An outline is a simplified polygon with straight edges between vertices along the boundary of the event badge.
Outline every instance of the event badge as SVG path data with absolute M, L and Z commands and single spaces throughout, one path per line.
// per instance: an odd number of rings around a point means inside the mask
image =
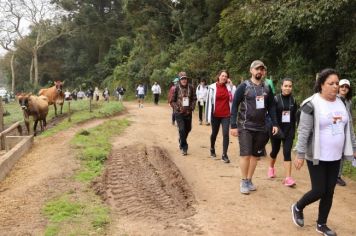
M 183 97 L 182 103 L 183 107 L 185 107 L 189 106 L 189 97 Z
M 256 109 L 261 109 L 265 108 L 264 100 L 264 96 L 256 96 Z
M 342 116 L 333 116 L 332 129 L 332 135 L 334 135 L 343 134 L 343 127 L 342 120 Z
M 290 111 L 282 111 L 282 123 L 290 123 Z

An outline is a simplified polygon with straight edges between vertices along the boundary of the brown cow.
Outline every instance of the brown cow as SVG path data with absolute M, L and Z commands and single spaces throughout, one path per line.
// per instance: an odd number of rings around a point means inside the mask
M 64 94 L 62 90 L 62 89 L 64 82 L 59 81 L 55 81 L 54 83 L 55 85 L 49 88 L 45 89 L 41 89 L 38 94 L 41 95 L 46 96 L 48 99 L 48 104 L 50 105 L 54 104 L 55 114 L 57 117 L 57 109 L 56 104 L 59 104 L 60 106 L 60 114 L 62 114 L 62 110 L 64 101 Z
M 19 94 L 18 97 L 19 104 L 20 104 L 23 111 L 25 124 L 27 129 L 28 133 L 30 133 L 29 126 L 29 116 L 33 116 L 34 121 L 34 125 L 33 127 L 34 131 L 34 135 L 36 135 L 36 129 L 38 121 L 40 121 L 41 131 L 43 131 L 46 126 L 46 117 L 48 113 L 48 101 L 47 97 L 43 96 L 37 96 L 29 94 Z

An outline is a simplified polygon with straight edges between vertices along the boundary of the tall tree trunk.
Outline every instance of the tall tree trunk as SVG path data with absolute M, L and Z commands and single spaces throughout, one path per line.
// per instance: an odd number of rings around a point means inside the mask
M 33 82 L 33 78 L 34 64 L 34 59 L 32 54 L 31 64 L 30 69 L 30 81 L 31 85 Z
M 34 48 L 33 52 L 33 56 L 34 72 L 34 83 L 35 87 L 37 87 L 39 79 L 38 64 L 38 52 L 37 48 Z
M 15 71 L 14 64 L 15 58 L 15 54 L 13 51 L 11 58 L 10 66 L 11 66 L 12 83 L 11 89 L 14 94 L 15 94 Z

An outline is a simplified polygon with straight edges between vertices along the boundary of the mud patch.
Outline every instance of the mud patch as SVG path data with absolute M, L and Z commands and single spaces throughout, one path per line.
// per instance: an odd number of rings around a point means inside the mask
M 194 197 L 188 185 L 179 170 L 169 157 L 167 152 L 158 147 L 147 147 L 144 145 L 132 145 L 113 151 L 107 163 L 105 171 L 101 179 L 95 182 L 94 186 L 97 191 L 108 203 L 111 207 L 113 211 L 123 217 L 138 220 L 146 220 L 159 222 L 163 220 L 166 222 L 166 227 L 171 227 L 173 222 L 179 219 L 185 219 L 195 214 L 195 210 L 192 205 L 196 202 Z

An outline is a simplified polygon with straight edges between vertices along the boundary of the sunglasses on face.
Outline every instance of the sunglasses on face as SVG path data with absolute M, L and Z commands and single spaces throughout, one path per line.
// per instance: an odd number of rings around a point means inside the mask
M 340 88 L 349 88 L 349 86 L 347 85 L 344 85 L 340 86 Z

